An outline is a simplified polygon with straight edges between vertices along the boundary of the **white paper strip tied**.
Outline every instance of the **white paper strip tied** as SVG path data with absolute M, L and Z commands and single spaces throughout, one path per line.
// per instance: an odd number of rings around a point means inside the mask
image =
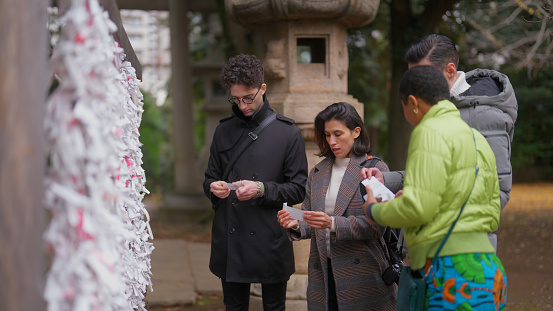
M 119 186 L 128 193 L 128 197 L 132 200 L 126 202 L 122 201 L 120 206 L 126 213 L 124 220 L 132 229 L 133 238 L 127 241 L 128 249 L 125 260 L 128 266 L 125 274 L 128 298 L 133 308 L 141 310 L 145 309 L 144 295 L 148 286 L 152 291 L 150 256 L 154 245 L 148 241 L 153 238 L 149 222 L 149 215 L 142 201 L 144 197 L 148 192 L 145 187 L 145 178 L 144 171 L 141 166 L 142 162 L 142 153 L 140 149 L 139 130 L 143 109 L 142 96 L 139 89 L 140 82 L 136 77 L 135 70 L 128 61 L 123 61 L 125 55 L 120 53 L 118 65 L 122 74 L 121 85 L 125 87 L 124 98 L 119 102 L 123 113 L 117 123 L 121 134 L 120 138 L 124 141 L 126 149 L 120 149 L 121 175 L 116 178 Z
M 138 130 L 142 112 L 142 96 L 138 89 L 139 83 L 129 63 L 121 63 L 122 53 L 111 35 L 116 29 L 96 0 L 73 0 L 69 9 L 62 19 L 63 28 L 54 52 L 52 67 L 60 85 L 48 100 L 44 124 L 48 146 L 48 169 L 45 180 L 45 202 L 51 213 L 51 220 L 45 233 L 45 239 L 52 254 L 51 266 L 49 270 L 44 294 L 48 310 L 145 310 L 143 300 L 146 287 L 151 287 L 150 268 L 150 256 L 153 246 L 148 241 L 153 238 L 149 224 L 149 217 L 142 200 L 147 191 L 144 187 L 145 177 L 142 164 Z

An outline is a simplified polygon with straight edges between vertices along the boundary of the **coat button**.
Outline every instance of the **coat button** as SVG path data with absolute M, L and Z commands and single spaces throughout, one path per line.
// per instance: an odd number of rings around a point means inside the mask
M 253 230 L 253 228 L 250 232 L 251 235 L 255 235 L 256 234 L 256 230 Z
M 235 206 L 238 202 L 235 198 L 232 202 L 232 205 Z
M 238 176 L 235 172 L 234 176 L 234 180 L 238 180 Z
M 235 228 L 231 228 L 229 232 L 230 232 L 230 234 L 236 233 L 235 232 Z
M 256 180 L 258 176 L 258 175 L 254 173 L 252 176 L 252 180 Z
M 360 263 L 360 259 L 356 258 L 354 260 L 354 264 L 359 264 Z
M 256 200 L 254 199 L 251 200 L 251 205 L 254 206 L 256 205 Z

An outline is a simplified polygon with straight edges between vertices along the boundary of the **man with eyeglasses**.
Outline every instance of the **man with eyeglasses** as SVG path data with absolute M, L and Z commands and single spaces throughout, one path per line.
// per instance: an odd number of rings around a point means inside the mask
M 205 171 L 204 192 L 211 201 L 215 212 L 212 228 L 210 270 L 221 279 L 226 310 L 249 310 L 250 283 L 262 283 L 263 310 L 285 310 L 287 280 L 295 271 L 292 243 L 277 220 L 277 213 L 286 201 L 289 206 L 300 203 L 304 200 L 307 175 L 307 162 L 304 142 L 300 131 L 292 120 L 274 112 L 270 106 L 266 94 L 267 86 L 264 82 L 264 71 L 260 61 L 256 56 L 240 54 L 229 59 L 221 73 L 222 86 L 229 90 L 229 101 L 232 105 L 233 114 L 221 120 L 214 133 L 207 170 Z M 249 143 L 233 164 L 232 159 L 245 142 Z M 275 120 L 265 125 L 265 119 Z M 260 125 L 265 128 L 258 132 Z

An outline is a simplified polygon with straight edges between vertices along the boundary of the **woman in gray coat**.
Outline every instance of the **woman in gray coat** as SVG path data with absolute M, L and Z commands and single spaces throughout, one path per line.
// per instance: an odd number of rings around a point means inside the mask
M 299 221 L 291 218 L 289 213 L 284 210 L 278 212 L 279 223 L 286 229 L 290 240 L 311 239 L 311 247 L 308 266 L 308 281 L 307 298 L 309 310 L 395 310 L 396 285 L 387 286 L 382 279 L 382 274 L 388 265 L 383 248 L 384 241 L 382 237 L 385 227 L 368 224 L 362 209 L 363 201 L 360 189 L 362 163 L 369 158 L 370 147 L 368 134 L 360 117 L 353 106 L 345 103 L 335 103 L 320 112 L 315 119 L 315 138 L 320 151 L 318 155 L 326 157 L 312 169 L 308 178 L 305 199 L 301 207 L 304 212 L 303 220 Z M 387 165 L 380 160 L 376 166 L 381 170 L 388 170 Z

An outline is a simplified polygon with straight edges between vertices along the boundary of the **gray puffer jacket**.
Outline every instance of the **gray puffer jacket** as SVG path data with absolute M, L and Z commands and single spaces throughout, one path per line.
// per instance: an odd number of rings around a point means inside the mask
M 505 207 L 510 197 L 510 192 L 512 185 L 511 148 L 514 132 L 514 124 L 517 118 L 518 105 L 513 88 L 507 76 L 499 72 L 485 69 L 476 69 L 466 73 L 466 81 L 471 86 L 466 92 L 451 98 L 461 113 L 461 118 L 471 126 L 481 132 L 487 140 L 495 155 L 500 188 L 501 210 Z

